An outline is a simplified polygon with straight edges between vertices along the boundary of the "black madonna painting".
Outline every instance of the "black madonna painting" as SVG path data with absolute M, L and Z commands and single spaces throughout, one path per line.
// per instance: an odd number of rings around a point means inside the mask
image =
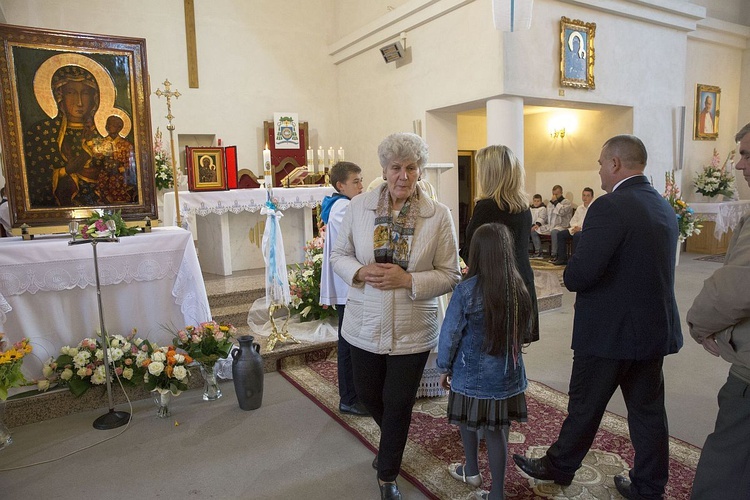
M 2 102 L 4 158 L 14 224 L 54 224 L 88 216 L 94 209 L 119 209 L 126 220 L 156 216 L 148 95 L 144 40 L 50 31 L 0 25 L 0 35 L 4 40 L 5 49 L 0 56 L 0 84 L 4 98 Z

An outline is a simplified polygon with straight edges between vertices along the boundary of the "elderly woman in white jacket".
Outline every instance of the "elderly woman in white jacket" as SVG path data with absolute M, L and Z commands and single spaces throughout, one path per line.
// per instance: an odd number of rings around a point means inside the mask
M 411 413 L 425 363 L 438 338 L 438 296 L 450 292 L 460 279 L 455 231 L 448 207 L 430 199 L 417 185 L 428 156 L 426 143 L 416 134 L 398 133 L 389 136 L 379 145 L 378 153 L 385 183 L 374 190 L 353 199 L 344 218 L 331 258 L 335 272 L 350 285 L 341 335 L 351 344 L 355 388 L 358 396 L 381 429 L 379 451 L 372 465 L 377 468 L 382 499 L 400 499 L 401 495 L 396 484 L 411 419 Z

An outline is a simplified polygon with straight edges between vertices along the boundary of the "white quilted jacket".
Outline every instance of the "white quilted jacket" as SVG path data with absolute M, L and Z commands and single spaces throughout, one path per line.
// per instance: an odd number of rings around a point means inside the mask
M 439 332 L 437 297 L 451 291 L 460 279 L 457 244 L 452 219 L 446 206 L 432 200 L 421 191 L 419 203 L 411 208 L 419 210 L 410 252 L 408 271 L 412 276 L 412 289 L 379 290 L 363 283 L 353 284 L 353 276 L 363 266 L 374 262 L 373 237 L 375 214 L 380 189 L 386 189 L 385 183 L 382 187 L 354 198 L 348 208 L 331 256 L 334 271 L 350 285 L 342 328 L 342 335 L 350 344 L 372 353 L 398 355 L 411 354 L 430 350 L 436 346 Z

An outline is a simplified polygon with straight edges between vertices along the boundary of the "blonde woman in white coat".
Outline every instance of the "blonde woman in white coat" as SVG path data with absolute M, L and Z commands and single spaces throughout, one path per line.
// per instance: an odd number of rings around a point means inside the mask
M 433 200 L 417 186 L 428 156 L 426 143 L 416 134 L 398 133 L 389 136 L 379 145 L 378 153 L 385 184 L 352 200 L 343 221 L 331 258 L 336 273 L 350 285 L 341 335 L 350 343 L 356 393 L 381 429 L 379 451 L 373 464 L 378 471 L 381 499 L 400 499 L 401 495 L 396 484 L 411 419 L 411 413 L 425 363 L 438 338 L 438 297 L 452 290 L 460 278 L 455 230 L 448 208 Z

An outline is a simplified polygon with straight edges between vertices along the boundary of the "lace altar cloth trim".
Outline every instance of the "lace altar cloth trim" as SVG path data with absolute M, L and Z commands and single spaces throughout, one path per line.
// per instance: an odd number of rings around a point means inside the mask
M 701 219 L 715 222 L 715 228 L 714 235 L 717 239 L 721 238 L 723 234 L 729 230 L 733 230 L 738 224 L 744 215 L 750 213 L 750 201 L 741 200 L 717 203 L 691 203 L 691 206 L 696 214 L 698 214 Z
M 49 262 L 41 262 L 32 267 L 25 265 L 3 266 L 0 272 L 0 294 L 7 296 L 20 295 L 24 293 L 34 294 L 40 291 L 57 291 L 76 288 L 84 288 L 97 285 L 92 257 L 89 261 L 72 260 Z M 100 284 L 104 286 L 135 281 L 150 281 L 177 277 L 182 260 L 184 250 L 169 250 L 136 255 L 99 257 Z
M 266 189 L 243 189 L 215 192 L 180 192 L 179 195 L 181 216 L 186 217 L 190 215 L 206 216 L 212 213 L 222 215 L 226 213 L 259 212 L 266 202 L 267 194 Z M 333 193 L 333 187 L 318 187 L 314 188 L 273 188 L 273 196 L 277 201 L 277 205 L 280 210 L 309 208 L 313 208 L 320 203 L 324 197 Z M 174 193 L 165 193 L 165 224 L 172 224 L 174 215 Z

